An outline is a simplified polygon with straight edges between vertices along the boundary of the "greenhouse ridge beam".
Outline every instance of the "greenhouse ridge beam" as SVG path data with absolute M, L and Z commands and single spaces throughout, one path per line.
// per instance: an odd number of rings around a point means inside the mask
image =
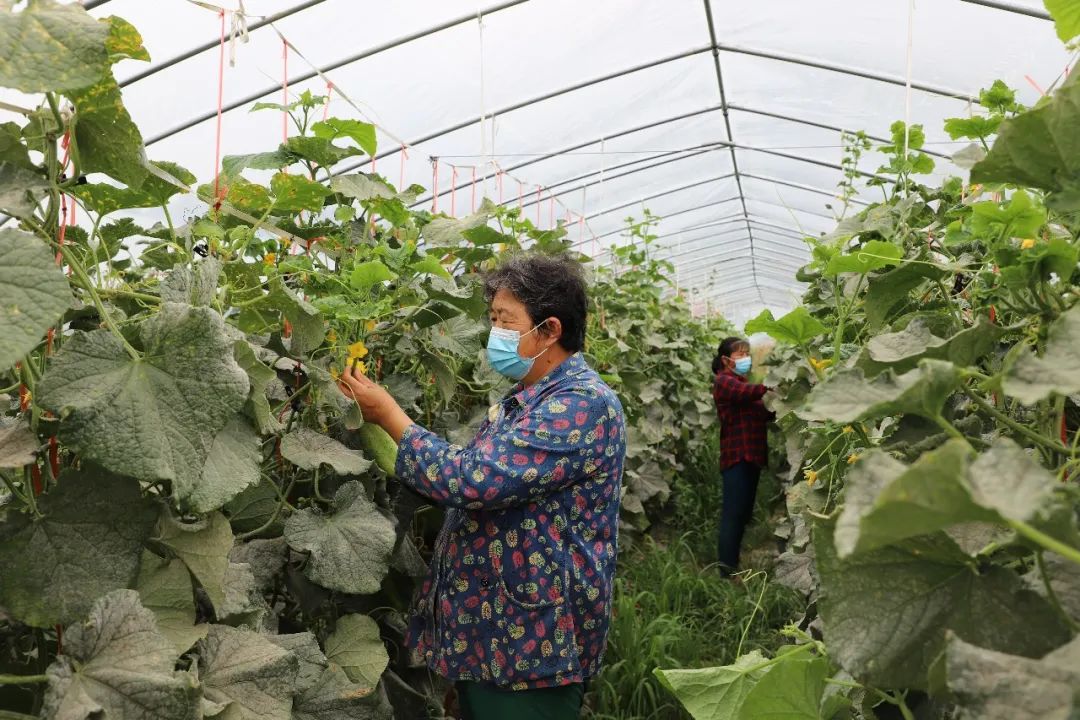
M 325 73 L 409 43 L 422 38 L 468 22 L 475 21 L 478 14 L 474 12 L 447 21 L 433 27 L 410 34 L 321 67 L 318 71 Z M 215 117 L 217 113 L 216 109 L 184 122 L 180 125 L 159 134 L 145 141 L 146 146 L 152 145 Z M 252 94 L 224 106 L 221 112 L 230 112 L 281 90 L 281 84 Z M 529 0 L 509 0 L 480 11 L 481 15 L 490 15 L 524 3 Z M 312 71 L 307 71 L 287 81 L 292 85 L 317 77 L 319 73 Z
M 1013 5 L 1008 3 L 995 0 L 960 0 L 963 2 L 985 7 L 1014 13 L 1045 20 L 1052 20 L 1051 15 L 1044 10 Z
M 709 208 L 728 203 L 734 200 L 731 198 L 719 201 L 711 202 L 696 206 L 657 216 L 657 220 L 664 220 L 688 213 Z M 625 232 L 625 228 L 623 228 L 597 235 L 595 239 L 599 240 L 609 236 Z
M 711 6 L 711 0 L 703 0 L 711 46 L 724 123 L 728 140 L 734 143 L 729 110 L 720 61 L 715 24 Z M 743 213 L 748 215 L 741 179 L 739 173 L 738 159 L 734 147 L 730 151 L 737 189 L 741 199 Z M 754 259 L 754 242 L 753 233 L 747 221 L 747 230 L 749 242 L 750 256 Z M 756 261 L 752 261 L 752 276 L 756 282 Z
M 150 67 L 119 83 L 120 87 L 126 87 L 156 74 L 191 58 L 203 52 L 219 47 L 220 41 L 216 39 L 191 49 L 158 65 Z M 252 32 L 320 4 L 327 0 L 309 0 L 298 5 L 279 12 L 254 23 L 248 27 L 248 33 Z
M 831 197 L 836 199 L 836 191 L 828 191 L 814 186 L 796 183 L 766 176 L 743 172 L 743 177 L 806 191 Z M 854 198 L 849 201 L 854 204 L 865 206 L 870 205 L 865 201 Z
M 732 45 L 718 44 L 715 48 L 720 51 L 751 56 L 844 74 L 903 87 L 908 86 L 905 78 L 819 60 L 776 52 Z M 959 100 L 977 102 L 977 98 L 967 93 L 921 82 L 913 81 L 911 85 L 912 89 Z

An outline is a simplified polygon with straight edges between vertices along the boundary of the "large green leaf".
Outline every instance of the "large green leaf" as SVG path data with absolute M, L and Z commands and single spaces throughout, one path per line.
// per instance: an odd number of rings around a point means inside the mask
M 1062 209 L 1075 209 L 1080 201 L 1080 133 L 1077 119 L 1080 115 L 1080 75 L 1072 73 L 1048 102 L 1004 122 L 987 158 L 972 168 L 971 181 L 978 183 L 1006 183 L 1045 190 L 1051 193 L 1047 203 Z
M 202 471 L 201 481 L 187 498 L 188 507 L 195 512 L 204 513 L 219 509 L 248 487 L 257 485 L 260 479 L 261 451 L 259 437 L 247 421 L 238 415 L 215 436 Z
M 1058 36 L 1062 42 L 1067 43 L 1080 35 L 1080 3 L 1075 0 L 1044 0 L 1044 4 L 1054 20 Z
M 654 673 L 665 687 L 674 694 L 695 720 L 738 720 L 743 703 L 764 671 L 761 667 L 767 662 L 763 655 L 756 650 L 739 658 L 733 665 L 701 669 L 675 670 L 656 669 Z
M 248 378 L 232 357 L 232 343 L 226 335 L 221 317 L 214 310 L 165 302 L 160 313 L 139 326 L 145 353 L 140 359 L 131 359 L 116 336 L 105 330 L 75 333 L 63 346 L 39 385 L 39 404 L 61 417 L 60 438 L 86 459 L 93 459 L 113 471 L 146 480 L 171 480 L 174 499 L 183 505 L 193 497 L 217 490 L 203 487 L 203 469 L 216 435 L 240 409 L 248 394 Z
M 49 184 L 40 173 L 11 162 L 0 162 L 0 210 L 19 218 L 32 218 L 42 199 L 49 193 Z M 12 229 L 3 232 L 17 232 Z
M 324 341 L 326 330 L 321 315 L 315 307 L 295 294 L 278 276 L 270 282 L 270 291 L 259 304 L 280 311 L 292 326 L 292 334 L 290 340 L 290 349 L 295 354 L 302 355 L 318 347 Z
M 892 243 L 878 240 L 872 240 L 863 244 L 857 249 L 848 254 L 836 255 L 831 258 L 825 270 L 825 275 L 836 275 L 842 273 L 858 273 L 863 274 L 898 264 L 903 256 L 903 249 L 897 245 Z
M 389 720 L 395 715 L 384 694 L 379 690 L 352 683 L 341 668 L 330 666 L 322 672 L 315 684 L 303 691 L 296 697 L 292 716 L 293 720 Z
M 487 225 L 495 208 L 489 201 L 485 200 L 477 212 L 463 218 L 437 217 L 433 219 L 424 226 L 421 232 L 428 246 L 439 247 L 457 246 L 467 241 L 469 232 Z
M 298 157 L 312 162 L 328 170 L 346 158 L 362 154 L 362 151 L 356 148 L 343 148 L 333 144 L 330 140 L 321 137 L 297 136 L 288 139 L 284 146 L 289 152 Z M 330 185 L 333 189 L 333 180 Z
M 845 483 L 844 507 L 837 521 L 835 532 L 836 551 L 841 558 L 882 547 L 904 539 L 937 531 L 959 523 L 994 520 L 996 515 L 975 505 L 963 479 L 967 472 L 970 451 L 966 443 L 956 440 L 924 455 L 913 465 L 905 466 L 884 451 L 874 450 L 866 454 L 848 474 Z
M 30 158 L 28 148 L 23 141 L 21 128 L 15 123 L 11 122 L 0 123 L 0 162 L 6 162 L 18 167 L 30 170 L 36 167 Z
M 203 306 L 210 305 L 216 295 L 222 267 L 220 261 L 215 257 L 209 257 L 193 266 L 183 265 L 172 269 L 159 288 L 159 293 L 163 301 Z
M 131 23 L 117 16 L 110 16 L 102 21 L 108 24 L 109 32 L 106 41 L 106 48 L 110 61 L 114 63 L 122 59 L 133 59 L 148 62 L 152 59 L 143 44 L 143 40 L 140 33 Z
M 284 458 L 298 467 L 307 470 L 315 470 L 324 464 L 330 465 L 338 475 L 359 475 L 367 471 L 371 465 L 371 461 L 364 458 L 363 454 L 358 451 L 350 449 L 334 439 L 308 428 L 300 427 L 281 438 L 280 451 Z
M 929 668 L 944 649 L 946 632 L 950 630 L 963 639 L 987 648 L 1031 657 L 1043 655 L 1069 638 L 1069 629 L 1041 596 L 1022 587 L 1020 580 L 1011 570 L 998 566 L 979 569 L 957 545 L 943 533 L 922 536 L 843 560 L 837 556 L 831 524 L 819 524 L 813 537 L 821 588 L 819 605 L 831 658 L 858 680 L 884 689 L 899 688 L 927 689 Z
M 244 412 L 256 423 L 259 432 L 264 435 L 278 432 L 281 428 L 281 424 L 273 414 L 267 395 L 267 386 L 276 379 L 276 372 L 260 362 L 251 345 L 246 341 L 236 341 L 234 348 L 234 358 L 249 376 L 250 392 Z
M 1072 309 L 1060 316 L 1049 328 L 1046 349 L 1042 357 L 1036 356 L 1030 349 L 1026 349 L 1007 367 L 1002 386 L 1003 392 L 1027 405 L 1032 405 L 1055 393 L 1065 395 L 1080 392 L 1080 353 L 1076 352 L 1080 344 L 1080 305 L 1075 305 Z
M 206 698 L 225 707 L 219 718 L 223 720 L 291 720 L 292 699 L 300 666 L 297 656 L 254 632 L 214 624 L 205 639 L 199 643 L 199 670 Z
M 389 661 L 387 653 L 380 636 L 379 628 L 376 622 L 368 616 L 356 614 L 350 614 L 338 618 L 334 631 L 326 638 L 326 655 L 329 660 L 342 668 L 352 682 L 368 688 L 375 688 Z
M 1010 521 L 1023 522 L 1066 542 L 1076 542 L 1075 526 L 1065 520 L 1069 513 L 1054 477 L 1012 441 L 1000 438 L 990 449 L 972 462 L 970 447 L 963 440 L 953 440 L 922 456 L 908 467 L 878 449 L 866 454 L 847 476 L 844 507 L 837 521 L 835 532 L 836 551 L 841 558 L 886 546 L 905 539 L 968 523 L 992 523 L 1006 527 Z
M 193 675 L 174 671 L 176 653 L 172 645 L 157 629 L 154 615 L 139 604 L 139 596 L 134 590 L 117 590 L 95 602 L 86 621 L 71 625 L 64 635 L 63 652 L 47 671 L 48 683 L 41 717 L 49 720 L 89 720 L 99 718 L 124 718 L 128 720 L 198 720 L 202 718 L 197 680 Z
M 16 89 L 26 93 L 71 90 L 92 85 L 108 71 L 109 61 L 106 45 L 110 29 L 93 18 L 78 4 L 61 4 L 52 0 L 41 0 L 21 12 L 16 13 L 7 8 L 0 12 L 0 86 Z
M 0 346 L 0 369 L 10 368 L 38 345 L 48 328 L 58 321 L 71 304 L 72 294 L 66 277 L 61 269 L 57 267 L 52 254 L 44 243 L 35 237 L 12 229 L 0 230 L 0 337 L 4 338 Z
M 25 416 L 17 419 L 0 416 L 0 468 L 12 469 L 20 468 L 33 462 L 40 444 L 37 437 L 31 430 L 28 420 Z
M 274 213 L 296 214 L 305 211 L 316 213 L 321 211 L 330 192 L 322 183 L 313 181 L 298 174 L 276 173 L 271 180 L 271 191 L 274 196 Z
M 64 470 L 56 486 L 36 500 L 43 518 L 34 519 L 9 507 L 5 509 L 0 527 L 0 604 L 19 621 L 37 627 L 51 627 L 56 624 L 71 622 L 85 614 L 97 598 L 113 590 L 131 586 L 135 579 L 143 543 L 150 535 L 158 513 L 154 503 L 143 498 L 135 480 L 84 468 L 84 470 Z
M 748 334 L 763 332 L 779 341 L 795 345 L 803 345 L 825 333 L 825 328 L 820 321 L 813 317 L 804 306 L 800 306 L 777 320 L 773 318 L 771 311 L 766 310 L 746 324 L 745 329 Z
M 276 151 L 241 155 L 233 155 L 225 156 L 222 160 L 222 174 L 230 182 L 236 180 L 245 169 L 268 170 L 278 170 L 291 165 L 297 160 L 293 154 L 282 149 Z
M 1047 221 L 1047 213 L 1045 208 L 1034 203 L 1030 195 L 1023 191 L 1018 191 L 1005 203 L 990 201 L 976 203 L 971 206 L 971 216 L 970 223 L 971 229 L 976 235 L 994 237 L 998 236 L 1026 238 L 1034 237 Z
M 312 127 L 312 131 L 316 137 L 332 140 L 343 137 L 353 140 L 366 153 L 370 156 L 374 155 L 377 149 L 376 134 L 374 125 L 356 120 L 334 118 L 330 118 L 325 121 L 315 123 Z
M 395 279 L 397 276 L 381 260 L 370 260 L 355 265 L 350 277 L 350 283 L 353 288 L 360 290 L 367 290 L 378 284 Z
M 928 322 L 923 317 L 916 317 L 902 331 L 882 334 L 871 339 L 866 345 L 866 357 L 858 364 L 869 372 L 877 372 L 889 368 L 901 373 L 910 370 L 923 358 L 932 358 L 947 361 L 958 367 L 967 367 L 973 365 L 995 348 L 1007 331 L 981 315 L 975 326 L 965 329 L 946 339 L 934 335 Z
M 913 413 L 932 419 L 938 418 L 950 394 L 959 386 L 960 378 L 955 366 L 948 362 L 927 359 L 920 362 L 917 368 L 898 376 L 890 370 L 879 375 L 871 380 L 867 380 L 861 368 L 843 369 L 831 375 L 811 391 L 803 408 L 796 414 L 806 420 L 848 423 L 863 419 L 899 413 Z
M 136 586 L 142 605 L 154 614 L 158 631 L 172 644 L 176 656 L 183 654 L 207 634 L 208 626 L 204 624 L 195 625 L 196 613 L 193 588 L 189 571 L 181 560 L 165 560 L 148 551 L 143 551 L 138 579 Z
M 392 198 L 396 195 L 391 188 L 376 178 L 363 173 L 337 176 L 330 181 L 330 186 L 333 191 L 350 198 L 362 201 L 378 198 Z
M 739 716 L 740 720 L 760 720 L 764 719 L 789 720 L 820 720 L 822 715 L 820 710 L 826 687 L 826 679 L 829 674 L 829 661 L 822 657 L 800 656 L 784 658 L 758 681 L 745 698 Z
M 329 661 L 323 653 L 315 636 L 309 632 L 281 635 L 265 635 L 264 637 L 272 643 L 294 654 L 299 662 L 296 688 L 298 692 L 302 692 L 314 686 L 319 680 L 323 672 L 329 665 Z
M 1080 715 L 1080 638 L 1038 660 L 987 650 L 952 636 L 949 641 L 946 654 L 946 668 L 948 688 L 956 697 L 961 713 L 957 716 L 963 720 L 1073 720 Z
M 110 71 L 98 81 L 87 87 L 66 92 L 76 109 L 74 135 L 81 163 L 80 170 L 85 173 L 102 172 L 134 189 L 140 187 L 148 175 L 146 155 L 141 134 L 124 106 L 120 89 Z
M 945 271 L 923 262 L 909 262 L 870 278 L 864 301 L 864 305 L 868 326 L 875 331 L 883 325 L 894 307 L 907 299 L 910 292 L 928 280 L 932 281 L 941 279 L 948 275 Z
M 183 562 L 208 595 L 215 609 L 220 613 L 225 603 L 225 591 L 224 586 L 229 564 L 228 554 L 233 544 L 233 534 L 228 520 L 220 513 L 213 513 L 205 518 L 194 522 L 185 522 L 168 513 L 163 513 L 158 528 L 159 541 Z
M 102 216 L 125 209 L 160 207 L 166 205 L 171 198 L 184 192 L 183 189 L 150 173 L 137 189 L 118 186 L 106 183 L 77 185 L 69 191 L 81 200 L 89 210 Z M 189 171 L 175 163 L 160 161 L 152 164 L 157 168 L 187 185 L 193 184 L 196 179 Z
M 381 514 L 376 506 L 368 499 L 363 485 L 355 480 L 341 485 L 333 500 L 333 510 L 327 514 L 316 508 L 305 508 L 291 515 L 285 526 L 285 538 L 294 550 L 311 554 L 304 571 L 307 577 L 326 588 L 357 594 L 371 594 L 377 592 L 386 573 L 396 540 L 393 522 Z

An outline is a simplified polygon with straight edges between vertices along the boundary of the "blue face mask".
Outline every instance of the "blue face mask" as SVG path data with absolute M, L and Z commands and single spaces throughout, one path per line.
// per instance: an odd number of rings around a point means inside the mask
M 487 357 L 492 367 L 500 374 L 516 381 L 522 380 L 531 370 L 535 360 L 546 352 L 547 347 L 537 355 L 531 358 L 523 358 L 518 351 L 519 343 L 522 336 L 518 331 L 502 328 L 493 327 L 490 333 L 487 346 Z M 541 325 L 536 325 L 528 334 L 533 332 Z
M 752 367 L 752 358 L 750 356 L 735 359 L 734 369 L 735 373 L 741 376 L 747 375 L 750 371 Z

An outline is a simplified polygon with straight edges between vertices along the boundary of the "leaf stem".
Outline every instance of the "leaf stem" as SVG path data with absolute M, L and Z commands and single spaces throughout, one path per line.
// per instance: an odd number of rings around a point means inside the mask
M 48 677 L 44 674 L 19 676 L 21 675 L 0 674 L 0 686 L 9 685 L 41 684 L 48 682 Z
M 1064 557 L 1075 563 L 1080 564 L 1080 550 L 1064 543 L 1031 526 L 1023 521 L 1008 519 L 1007 524 L 1019 534 L 1035 543 Z
M 964 386 L 963 390 L 974 403 L 983 411 L 1009 428 L 1030 440 L 1056 452 L 1072 457 L 1076 454 L 1075 450 L 1066 447 L 1020 424 L 981 398 L 969 388 Z
M 1049 600 L 1059 614 L 1074 632 L 1080 631 L 1080 623 L 1078 623 L 1066 612 L 1060 602 L 1059 598 L 1050 581 L 1045 562 L 1043 549 L 1036 552 L 1036 563 Z
M 284 506 L 288 504 L 287 499 L 293 488 L 296 482 L 296 478 L 294 477 L 285 491 L 279 495 L 279 502 L 273 513 L 267 521 L 262 525 L 254 530 L 238 535 L 236 540 L 244 541 L 257 536 L 269 529 L 277 520 Z M 280 492 L 276 482 L 273 482 L 275 488 Z
M 125 350 L 133 360 L 139 360 L 140 356 L 123 335 L 113 319 L 106 309 L 97 290 L 79 261 L 75 257 L 69 246 L 65 245 L 61 249 L 64 259 L 72 269 L 77 279 L 90 296 L 103 321 L 108 328 L 121 342 Z

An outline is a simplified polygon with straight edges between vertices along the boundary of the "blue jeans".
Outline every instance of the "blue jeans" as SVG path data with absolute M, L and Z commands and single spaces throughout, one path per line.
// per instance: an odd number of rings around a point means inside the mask
M 761 468 L 754 463 L 743 461 L 722 470 L 723 485 L 722 507 L 718 543 L 718 559 L 725 575 L 738 570 L 740 549 L 745 529 L 752 518 Z

